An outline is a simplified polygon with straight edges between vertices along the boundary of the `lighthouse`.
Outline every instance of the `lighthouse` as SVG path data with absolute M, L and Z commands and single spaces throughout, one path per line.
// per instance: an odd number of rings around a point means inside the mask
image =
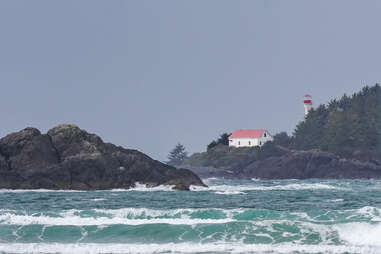
M 308 94 L 307 93 L 304 97 L 303 104 L 304 102 L 305 116 L 306 118 L 309 112 L 312 108 L 312 96 Z

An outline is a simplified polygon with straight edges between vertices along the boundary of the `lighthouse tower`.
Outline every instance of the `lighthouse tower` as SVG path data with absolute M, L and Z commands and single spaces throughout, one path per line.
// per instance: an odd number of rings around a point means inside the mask
M 304 102 L 303 100 L 305 111 L 305 116 L 306 118 L 309 112 L 312 108 L 312 96 L 308 94 L 307 93 L 304 97 Z

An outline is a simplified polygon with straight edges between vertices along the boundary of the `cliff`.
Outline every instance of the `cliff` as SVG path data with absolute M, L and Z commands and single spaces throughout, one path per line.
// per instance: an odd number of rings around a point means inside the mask
M 189 190 L 189 185 L 204 185 L 197 175 L 186 169 L 177 169 L 159 162 L 138 151 L 127 149 L 108 143 L 104 143 L 101 138 L 94 134 L 90 134 L 74 125 L 60 125 L 43 134 L 36 128 L 27 128 L 21 131 L 10 134 L 0 140 L 0 188 L 15 189 L 51 189 L 100 190 L 118 188 L 133 188 L 136 182 L 149 186 L 168 185 L 174 185 L 174 189 Z

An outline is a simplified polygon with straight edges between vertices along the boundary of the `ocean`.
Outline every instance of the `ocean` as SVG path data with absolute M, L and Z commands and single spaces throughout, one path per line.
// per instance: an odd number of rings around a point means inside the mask
M 192 187 L 192 191 L 173 191 L 168 187 L 146 188 L 140 184 L 133 190 L 90 191 L 8 190 L 0 190 L 0 253 L 381 253 L 381 180 L 283 180 L 279 181 L 207 179 L 205 182 L 211 187 Z

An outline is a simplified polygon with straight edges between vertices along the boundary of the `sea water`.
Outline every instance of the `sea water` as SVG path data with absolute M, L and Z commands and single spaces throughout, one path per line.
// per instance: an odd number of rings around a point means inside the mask
M 167 186 L 150 189 L 139 184 L 134 190 L 90 191 L 0 190 L 0 253 L 381 253 L 381 180 L 288 180 L 278 181 L 206 179 L 209 188 L 192 187 L 192 191 L 174 191 Z

